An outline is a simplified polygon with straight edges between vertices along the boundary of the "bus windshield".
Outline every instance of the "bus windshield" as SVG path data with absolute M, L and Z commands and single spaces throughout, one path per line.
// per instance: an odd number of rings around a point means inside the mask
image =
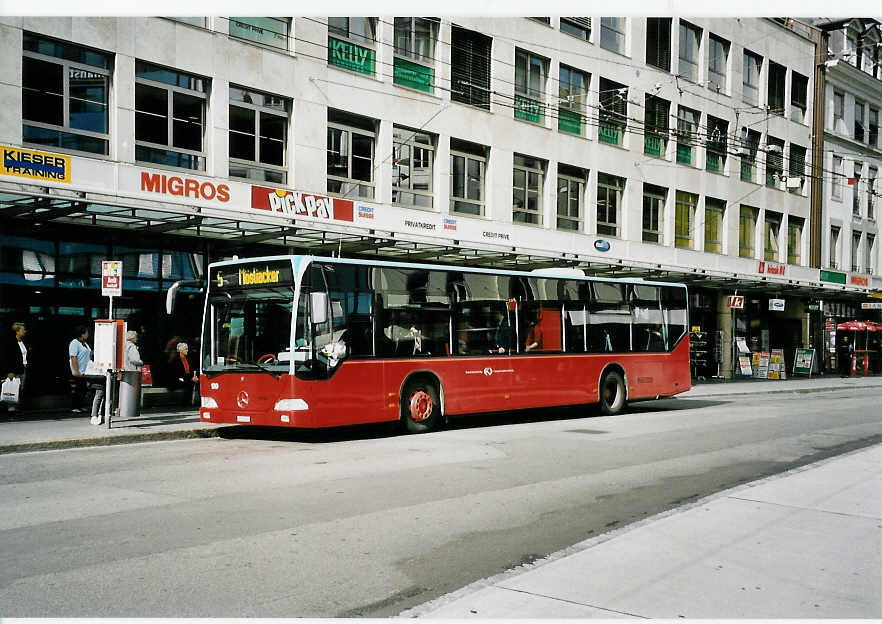
M 250 288 L 246 291 L 228 291 L 209 297 L 209 310 L 206 316 L 205 341 L 212 340 L 212 350 L 205 350 L 204 371 L 209 372 L 218 372 L 234 369 L 265 370 L 279 374 L 287 372 L 291 358 L 290 341 L 294 295 L 293 286 L 269 288 Z

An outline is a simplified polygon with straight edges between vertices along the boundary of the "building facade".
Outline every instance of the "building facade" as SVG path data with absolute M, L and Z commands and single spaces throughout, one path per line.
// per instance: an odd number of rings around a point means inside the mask
M 853 303 L 881 285 L 876 261 L 857 266 L 866 282 L 826 283 L 810 264 L 811 150 L 815 44 L 808 27 L 783 20 L 579 17 L 523 18 L 407 18 L 391 17 L 1 18 L 0 138 L 5 153 L 0 178 L 2 241 L 0 321 L 24 320 L 41 326 L 36 335 L 48 377 L 66 375 L 54 355 L 75 323 L 102 316 L 105 303 L 98 291 L 101 259 L 123 259 L 125 279 L 119 312 L 151 337 L 150 356 L 161 359 L 165 342 L 176 336 L 198 339 L 198 293 L 192 293 L 192 314 L 177 320 L 162 316 L 163 292 L 174 280 L 204 276 L 205 263 L 233 255 L 299 252 L 520 268 L 576 267 L 587 273 L 684 281 L 692 285 L 692 326 L 707 337 L 705 352 L 696 354 L 696 375 L 732 375 L 736 336 L 756 351 L 812 345 L 812 308 L 833 300 Z M 728 295 L 745 295 L 744 309 L 730 309 Z

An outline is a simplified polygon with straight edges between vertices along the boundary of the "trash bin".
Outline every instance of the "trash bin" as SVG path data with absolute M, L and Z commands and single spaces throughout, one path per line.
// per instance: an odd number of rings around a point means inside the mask
M 119 412 L 119 418 L 124 419 L 136 418 L 140 416 L 141 404 L 141 370 L 135 371 L 122 371 L 119 386 L 118 404 Z

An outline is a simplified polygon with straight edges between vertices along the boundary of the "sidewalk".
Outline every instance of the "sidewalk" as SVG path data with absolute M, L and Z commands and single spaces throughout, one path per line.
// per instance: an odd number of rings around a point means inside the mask
M 11 418 L 0 413 L 0 454 L 4 453 L 175 439 L 216 436 L 219 424 L 200 422 L 196 408 L 147 408 L 139 418 L 128 420 L 114 420 L 112 429 L 108 430 L 105 425 L 92 426 L 87 415 L 72 416 L 69 412 L 36 411 L 20 413 Z M 871 388 L 882 389 L 882 376 L 842 378 L 834 376 L 807 378 L 801 377 L 782 381 L 749 379 L 733 381 L 714 381 L 702 382 L 677 397 L 683 399 L 719 396 L 785 392 L 804 393 L 851 389 L 862 391 Z
M 178 409 L 164 409 L 147 410 L 135 419 L 112 419 L 112 428 L 107 430 L 106 423 L 96 426 L 90 424 L 89 414 L 72 415 L 68 412 L 48 413 L 44 412 L 16 414 L 13 418 L 0 416 L 0 454 L 5 453 L 55 449 L 201 437 L 213 437 L 217 435 L 216 429 L 222 425 L 200 422 L 196 408 Z
M 576 545 L 533 564 L 478 582 L 403 613 L 398 617 L 465 618 L 763 618 L 882 618 L 882 444 L 722 492 L 687 507 L 682 507 Z

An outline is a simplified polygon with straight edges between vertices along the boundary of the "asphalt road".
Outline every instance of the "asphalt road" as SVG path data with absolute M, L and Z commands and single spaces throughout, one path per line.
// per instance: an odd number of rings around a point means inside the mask
M 8 617 L 387 617 L 479 579 L 558 550 L 592 536 L 726 488 L 882 440 L 882 414 L 876 396 L 834 393 L 674 400 L 634 405 L 629 413 L 611 418 L 575 409 L 476 417 L 453 422 L 448 429 L 423 436 L 391 435 L 382 426 L 310 433 L 230 427 L 222 438 L 0 455 L 0 613 Z

